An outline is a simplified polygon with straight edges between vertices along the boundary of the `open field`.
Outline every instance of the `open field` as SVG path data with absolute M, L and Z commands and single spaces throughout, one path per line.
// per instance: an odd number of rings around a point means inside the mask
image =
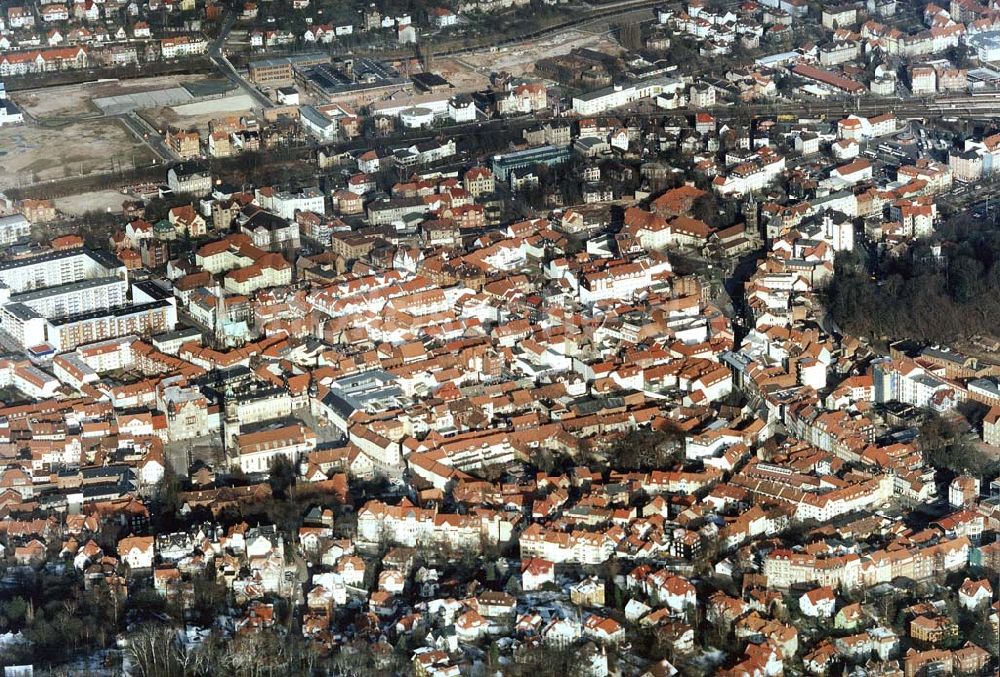
M 47 128 L 29 124 L 0 128 L 0 189 L 27 185 L 77 175 L 114 170 L 122 166 L 129 168 L 134 159 L 136 166 L 150 165 L 154 157 L 149 148 L 138 141 L 116 120 L 91 120 L 74 123 L 57 128 Z
M 457 91 L 462 92 L 478 91 L 486 88 L 489 84 L 488 74 L 480 72 L 459 59 L 453 58 L 435 60 L 434 70 L 451 83 Z
M 118 190 L 102 190 L 53 199 L 56 207 L 62 213 L 69 216 L 80 216 L 91 211 L 105 211 L 120 212 L 122 203 L 129 198 Z
M 32 90 L 25 90 L 14 93 L 12 97 L 28 114 L 38 119 L 43 119 L 55 117 L 62 118 L 101 112 L 91 102 L 95 99 L 177 87 L 190 82 L 198 82 L 205 79 L 205 75 L 171 75 L 157 77 L 87 83 Z
M 216 118 L 250 112 L 255 108 L 254 101 L 250 96 L 242 94 L 169 107 L 161 107 L 141 111 L 141 115 L 156 129 L 164 129 L 171 127 L 182 129 L 196 128 L 203 134 L 207 133 L 209 122 Z
M 196 116 L 245 111 L 254 107 L 254 101 L 248 94 L 239 95 L 174 106 L 172 108 L 174 113 L 182 117 Z
M 569 53 L 572 49 L 583 47 L 614 54 L 620 53 L 621 49 L 617 42 L 606 37 L 579 30 L 569 30 L 541 40 L 503 47 L 497 52 L 485 49 L 462 56 L 462 61 L 478 69 L 482 69 L 486 72 L 495 71 L 505 71 L 515 76 L 520 76 L 530 73 L 539 59 L 548 58 Z

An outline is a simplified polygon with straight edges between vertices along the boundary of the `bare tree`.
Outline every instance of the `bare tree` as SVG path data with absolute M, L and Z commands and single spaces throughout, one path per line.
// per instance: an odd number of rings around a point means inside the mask
M 159 625 L 147 625 L 130 634 L 125 652 L 132 664 L 132 673 L 141 677 L 169 677 L 183 673 L 183 648 L 177 637 L 177 631 L 167 626 Z
M 620 30 L 621 42 L 622 46 L 629 50 L 637 50 L 642 47 L 641 28 L 639 23 L 635 22 L 631 22 L 621 26 Z

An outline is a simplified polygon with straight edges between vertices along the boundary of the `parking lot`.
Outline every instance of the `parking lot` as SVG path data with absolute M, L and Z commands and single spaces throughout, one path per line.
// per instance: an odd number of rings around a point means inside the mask
M 222 468 L 225 464 L 225 458 L 221 435 L 208 436 L 168 443 L 163 447 L 168 462 L 173 470 L 180 475 L 185 476 L 191 464 L 199 460 L 217 469 Z

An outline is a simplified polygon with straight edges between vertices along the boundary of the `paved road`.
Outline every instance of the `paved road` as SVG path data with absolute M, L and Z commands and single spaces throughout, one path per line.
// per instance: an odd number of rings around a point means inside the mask
M 270 108 L 275 105 L 272 101 L 238 73 L 226 56 L 224 50 L 225 42 L 236 20 L 236 11 L 229 8 L 224 16 L 218 37 L 209 46 L 209 57 L 213 64 L 222 75 L 241 88 L 259 104 L 264 108 Z
M 951 191 L 940 196 L 939 203 L 944 203 L 956 210 L 965 208 L 984 209 L 990 198 L 996 195 L 998 185 L 995 179 L 987 177 L 975 184 L 963 186 L 956 183 Z M 995 198 L 992 204 L 996 205 Z
M 158 157 L 162 162 L 171 162 L 177 158 L 166 144 L 163 135 L 133 111 L 117 115 L 111 116 L 121 121 L 123 125 L 139 139 L 145 143 Z

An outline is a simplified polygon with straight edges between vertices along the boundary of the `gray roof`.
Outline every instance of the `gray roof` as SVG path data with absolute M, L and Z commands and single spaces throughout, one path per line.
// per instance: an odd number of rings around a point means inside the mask
M 105 317 L 124 317 L 135 314 L 139 314 L 151 310 L 168 306 L 170 303 L 165 300 L 159 300 L 141 304 L 132 304 L 110 309 L 102 309 L 84 313 L 80 313 L 59 318 L 48 319 L 51 325 L 58 326 Z
M 13 294 L 10 299 L 12 303 L 23 303 L 59 295 L 115 284 L 121 284 L 125 282 L 120 278 L 113 276 L 85 279 L 70 283 Z
M 188 327 L 155 335 L 152 337 L 152 341 L 161 343 L 188 338 L 192 338 L 201 335 L 201 331 L 192 327 Z
M 10 226 L 14 226 L 26 224 L 30 225 L 30 223 L 26 217 L 22 214 L 19 213 L 6 216 L 0 217 L 0 228 L 5 228 Z
M 10 303 L 4 306 L 4 310 L 12 315 L 19 320 L 24 321 L 40 317 L 40 314 L 28 306 L 21 303 Z
M 301 117 L 317 127 L 325 129 L 334 125 L 334 121 L 322 113 L 312 106 L 304 106 L 300 108 L 300 113 Z

